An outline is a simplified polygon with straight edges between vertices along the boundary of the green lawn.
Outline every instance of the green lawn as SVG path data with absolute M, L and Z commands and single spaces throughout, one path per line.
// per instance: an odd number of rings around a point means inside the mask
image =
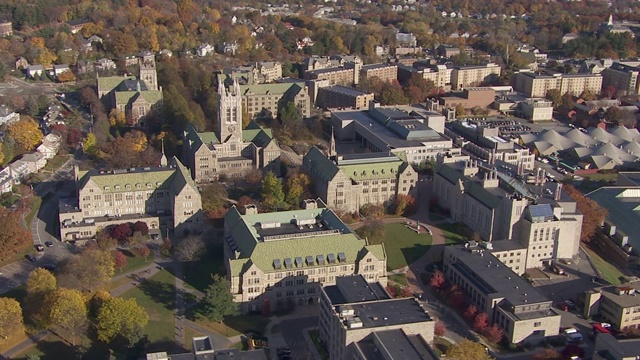
M 50 172 L 52 172 L 60 168 L 62 164 L 63 164 L 68 160 L 68 156 L 58 155 L 55 156 L 55 157 L 47 161 L 47 163 L 43 169 L 43 171 Z
M 327 360 L 329 359 L 329 355 L 327 350 L 325 346 L 320 342 L 319 335 L 319 330 L 315 329 L 308 331 L 310 337 L 313 342 L 316 349 L 320 355 L 320 356 L 323 360 Z
M 611 284 L 616 285 L 621 283 L 620 278 L 625 275 L 615 266 L 609 263 L 595 252 L 584 245 L 585 250 L 591 258 L 591 262 L 601 275 L 602 278 Z
M 406 275 L 404 274 L 395 274 L 393 275 L 388 275 L 388 280 L 404 286 L 406 286 L 408 285 L 408 281 Z
M 149 321 L 144 331 L 148 336 L 150 343 L 158 342 L 169 341 L 174 341 L 174 322 L 175 296 L 174 276 L 166 270 L 162 270 L 136 287 L 126 292 L 121 296 L 124 298 L 135 298 L 138 304 L 145 308 L 149 316 Z
M 401 223 L 385 224 L 385 237 L 384 242 L 387 255 L 387 267 L 392 270 L 406 266 L 414 262 L 422 256 L 428 249 L 432 242 L 432 236 L 425 234 L 418 234 L 407 228 Z
M 466 226 L 460 223 L 456 223 L 452 224 L 448 223 L 444 223 L 437 226 L 444 233 L 445 239 L 445 245 L 458 244 L 464 243 L 468 238 L 464 235 L 470 231 Z
M 116 275 L 133 271 L 137 269 L 142 268 L 152 263 L 151 254 L 148 258 L 146 262 L 144 258 L 137 249 L 133 249 L 127 250 L 122 249 L 117 251 L 122 251 L 127 258 L 127 262 L 125 266 L 121 270 L 116 267 Z M 116 250 L 111 253 L 115 256 Z
M 184 262 L 183 267 L 184 274 L 187 285 L 198 290 L 203 291 L 211 284 L 211 274 L 216 273 L 224 276 L 223 249 L 221 245 L 217 245 L 209 244 L 206 251 L 198 260 L 194 261 Z
M 594 173 L 596 174 L 591 174 L 579 175 L 582 177 L 586 179 L 588 179 L 592 181 L 613 181 L 617 180 L 618 174 L 616 173 Z
M 206 327 L 223 336 L 230 337 L 240 335 L 247 332 L 257 332 L 263 334 L 270 320 L 262 315 L 243 315 L 239 316 L 227 316 L 222 323 L 215 322 L 204 319 L 198 319 L 194 320 L 192 316 L 188 317 L 198 325 Z
M 68 343 L 59 337 L 51 334 L 40 341 L 17 356 L 16 359 L 25 359 L 29 355 L 35 355 L 39 356 L 41 360 L 48 360 L 71 359 L 79 358 L 74 348 Z M 76 339 L 76 345 L 85 345 L 88 349 L 83 358 L 87 359 L 104 360 L 109 360 L 109 351 L 104 343 L 96 342 L 92 343 L 88 338 Z

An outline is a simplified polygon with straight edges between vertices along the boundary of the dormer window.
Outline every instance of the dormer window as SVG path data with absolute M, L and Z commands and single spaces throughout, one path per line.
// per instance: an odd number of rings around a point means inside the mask
M 131 185 L 130 184 L 126 184 L 125 187 L 126 190 L 131 190 Z
M 105 186 L 104 189 L 104 191 L 110 191 L 110 187 L 109 186 Z
M 116 185 L 115 188 L 116 191 L 119 191 L 120 190 L 120 186 L 118 185 Z

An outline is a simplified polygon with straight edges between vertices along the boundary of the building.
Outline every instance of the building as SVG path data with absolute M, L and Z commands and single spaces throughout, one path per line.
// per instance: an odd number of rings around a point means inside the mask
M 467 109 L 478 108 L 486 108 L 494 102 L 496 91 L 489 87 L 470 87 L 464 89 L 460 92 L 456 93 L 452 93 L 448 96 L 443 96 L 438 99 L 439 105 L 445 108 L 455 109 L 457 106 L 461 106 Z
M 353 358 L 357 360 L 373 360 L 378 359 L 403 360 L 435 360 L 439 359 L 429 345 L 424 341 L 420 335 L 408 334 L 402 329 L 375 331 L 363 339 L 353 343 Z
M 192 352 L 186 353 L 168 355 L 167 352 L 146 353 L 146 360 L 231 360 L 267 360 L 268 358 L 265 349 L 258 349 L 245 351 L 241 351 L 237 349 L 215 349 L 213 342 L 209 336 L 192 337 Z
M 426 80 L 432 81 L 437 88 L 445 90 L 451 90 L 451 76 L 453 69 L 453 67 L 445 65 L 434 65 L 422 62 L 414 62 L 412 66 L 399 64 L 398 67 L 398 79 L 401 81 L 406 81 L 410 79 L 413 74 L 419 74 Z
M 304 80 L 328 80 L 328 85 L 337 85 L 350 86 L 358 84 L 363 63 L 362 59 L 356 55 L 352 56 L 339 55 L 335 55 L 329 58 L 327 57 L 316 57 L 306 58 L 303 64 L 304 76 Z
M 12 23 L 11 21 L 0 21 L 0 37 L 4 37 L 9 36 L 13 34 Z
M 292 102 L 298 106 L 303 116 L 308 118 L 311 114 L 311 107 L 312 103 L 304 82 L 285 82 L 283 83 L 260 84 L 252 85 L 239 85 L 239 91 L 244 109 L 251 118 L 261 117 L 266 111 L 269 116 L 277 119 L 279 109 L 288 102 Z
M 310 176 L 315 192 L 326 204 L 332 208 L 351 213 L 358 211 L 362 205 L 369 204 L 385 205 L 393 201 L 397 195 L 411 195 L 415 198 L 418 175 L 409 164 L 392 154 L 382 153 L 339 155 L 328 157 L 314 146 L 305 156 L 303 160 L 303 170 Z
M 592 360 L 637 360 L 640 353 L 640 339 L 617 339 L 611 334 L 599 334 L 596 338 Z
M 640 328 L 640 317 L 637 312 L 640 312 L 640 297 L 637 296 L 640 290 L 640 282 L 633 282 L 623 284 L 598 287 L 588 290 L 578 295 L 577 301 L 577 305 L 585 317 L 592 317 L 598 315 L 606 322 L 610 323 L 615 328 L 619 330 L 627 330 Z
M 235 55 L 238 49 L 238 43 L 235 41 L 231 42 L 222 42 L 224 43 L 218 45 L 218 51 L 222 54 L 228 54 Z
M 101 171 L 97 170 L 79 171 L 77 166 L 74 170 L 77 197 L 61 199 L 59 207 L 60 239 L 64 241 L 83 240 L 93 238 L 98 231 L 108 226 L 123 223 L 141 221 L 147 223 L 149 229 L 173 230 L 180 236 L 199 231 L 204 224 L 200 193 L 185 167 L 177 159 L 173 159 L 167 164 L 165 157 L 160 167 L 134 168 L 125 170 Z
M 44 68 L 43 65 L 36 64 L 34 65 L 29 65 L 26 69 L 26 73 L 27 77 L 31 78 L 35 78 L 37 76 L 42 76 L 44 72 Z
M 42 154 L 46 160 L 53 158 L 58 152 L 60 144 L 61 137 L 57 131 L 48 134 L 42 139 L 42 143 L 36 148 L 36 151 Z
M 420 106 L 399 106 L 381 107 L 377 102 L 370 102 L 369 110 L 338 110 L 332 111 L 330 123 L 335 132 L 336 141 L 355 141 L 359 143 L 364 152 L 390 152 L 405 159 L 409 164 L 416 164 L 435 159 L 437 154 L 459 151 L 453 148 L 451 139 L 443 136 L 445 120 L 444 116 Z
M 213 46 L 207 43 L 206 43 L 199 45 L 196 49 L 196 55 L 200 57 L 204 57 L 214 52 L 214 50 L 215 50 Z
M 441 57 L 448 58 L 459 55 L 461 52 L 460 48 L 442 44 L 437 47 L 436 51 L 437 55 Z
M 529 98 L 524 101 L 519 102 L 518 105 L 519 110 L 523 117 L 533 122 L 540 121 L 551 121 L 553 117 L 553 102 L 545 99 L 539 98 Z
M 359 359 L 370 359 L 364 355 L 368 353 L 368 340 L 372 341 L 374 346 L 392 345 L 386 350 L 391 356 L 384 359 L 429 359 L 429 357 L 419 357 L 421 353 L 428 353 L 428 343 L 432 343 L 434 336 L 434 321 L 415 298 L 391 299 L 384 289 L 384 285 L 367 279 L 359 275 L 337 277 L 335 284 L 324 286 L 321 291 L 319 325 L 319 336 L 322 343 L 326 346 L 330 359 L 336 360 Z M 395 339 L 402 341 L 403 337 L 410 346 L 403 352 L 390 342 Z
M 613 86 L 620 95 L 631 95 L 638 94 L 640 84 L 638 81 L 638 76 L 640 73 L 640 67 L 626 65 L 616 62 L 608 68 L 606 68 L 601 72 L 603 77 L 602 84 L 603 89 L 609 86 Z
M 3 104 L 1 105 L 0 106 L 0 125 L 9 124 L 13 123 L 19 120 L 20 120 L 20 115 L 16 112 L 12 110 L 7 106 Z
M 379 78 L 382 81 L 386 82 L 393 81 L 398 79 L 398 68 L 397 64 L 389 63 L 382 63 L 378 64 L 363 65 L 360 71 L 360 79 L 361 81 L 375 77 Z
M 520 167 L 522 171 L 530 171 L 534 169 L 535 163 L 535 156 L 530 152 L 528 148 L 522 146 L 501 136 L 500 127 L 492 120 L 469 119 L 465 120 L 450 121 L 446 125 L 445 134 L 454 140 L 454 144 L 471 154 L 476 156 L 486 161 L 499 162 L 506 164 L 513 168 Z
M 527 343 L 536 344 L 546 337 L 558 335 L 561 317 L 552 307 L 552 301 L 542 294 L 525 280 L 489 252 L 473 243 L 466 246 L 445 246 L 443 271 L 447 280 L 464 290 L 470 303 L 477 307 L 478 311 L 486 313 L 489 318 L 489 324 L 495 324 L 501 328 L 507 342 L 515 344 Z
M 242 130 L 242 100 L 239 84 L 235 81 L 233 87 L 228 89 L 220 82 L 218 89 L 218 132 L 198 132 L 192 125 L 187 125 L 183 135 L 183 153 L 182 157 L 186 165 L 191 171 L 191 175 L 196 183 L 206 183 L 217 179 L 220 175 L 231 176 L 240 176 L 253 169 L 261 169 L 274 172 L 276 176 L 280 174 L 280 157 L 281 151 L 272 135 L 271 130 L 262 128 L 256 123 L 252 121 L 246 128 Z
M 254 65 L 258 76 L 256 76 L 258 83 L 268 83 L 276 81 L 282 78 L 282 63 L 275 61 L 263 61 L 261 62 L 256 62 Z
M 494 63 L 489 63 L 484 65 L 462 66 L 458 66 L 454 67 L 451 73 L 451 82 L 453 90 L 459 90 L 463 88 L 479 86 L 486 83 L 490 83 L 498 79 L 501 74 L 501 67 Z
M 374 94 L 355 89 L 342 86 L 328 86 L 324 87 L 320 87 L 317 92 L 316 106 L 324 109 L 335 108 L 368 109 L 370 102 L 374 101 Z
M 417 41 L 416 36 L 412 33 L 406 33 L 398 32 L 395 37 L 397 45 L 398 44 L 399 45 L 413 47 L 417 46 Z
M 548 90 L 555 89 L 559 90 L 561 94 L 569 93 L 575 96 L 579 96 L 583 91 L 587 90 L 593 93 L 599 93 L 602 87 L 603 77 L 601 74 L 563 74 L 559 73 L 547 74 L 539 74 L 527 71 L 515 74 L 513 78 L 513 85 L 514 89 L 528 97 L 544 98 Z
M 386 254 L 383 245 L 370 245 L 348 228 L 332 210 L 323 207 L 321 201 L 307 200 L 304 204 L 305 209 L 270 213 L 257 213 L 256 206 L 247 206 L 243 216 L 235 206 L 229 210 L 225 217 L 224 251 L 226 271 L 234 301 L 240 304 L 243 313 L 286 309 L 290 307 L 318 303 L 321 286 L 334 285 L 341 276 L 360 274 L 369 281 L 379 281 L 386 285 Z
M 112 109 L 116 109 L 120 112 L 125 114 L 128 122 L 139 127 L 146 127 L 145 117 L 154 113 L 162 111 L 162 88 L 158 85 L 155 59 L 153 53 L 144 53 L 138 58 L 139 72 L 139 77 L 116 76 L 110 77 L 103 77 L 97 76 L 97 83 L 98 97 L 104 102 L 108 112 Z
M 75 19 L 67 22 L 67 24 L 70 28 L 71 33 L 73 34 L 77 34 L 84 26 L 90 22 L 88 19 Z
M 571 258 L 578 253 L 582 222 L 582 215 L 577 210 L 575 201 L 561 191 L 561 184 L 546 181 L 544 170 L 536 169 L 530 173 L 524 173 L 522 165 L 516 166 L 515 174 L 523 174 L 513 176 L 497 171 L 495 165 L 478 165 L 476 161 L 469 160 L 452 163 L 439 163 L 434 179 L 434 191 L 440 206 L 450 210 L 452 219 L 462 222 L 479 234 L 482 239 L 492 242 L 498 240 L 517 241 L 527 254 L 525 263 L 513 270 L 522 274 L 525 269 L 545 266 L 558 259 Z

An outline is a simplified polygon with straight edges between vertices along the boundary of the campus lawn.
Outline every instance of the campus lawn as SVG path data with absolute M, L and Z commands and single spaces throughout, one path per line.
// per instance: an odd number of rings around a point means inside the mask
M 391 275 L 388 275 L 388 280 L 398 284 L 401 285 L 406 286 L 408 285 L 408 281 L 406 275 L 404 274 L 395 274 Z
M 150 343 L 171 341 L 175 340 L 174 331 L 175 324 L 174 320 L 175 298 L 175 285 L 174 276 L 166 270 L 163 270 L 141 283 L 135 288 L 129 290 L 122 295 L 123 298 L 134 298 L 140 306 L 144 307 L 149 316 L 149 321 L 147 325 L 144 329 L 144 333 L 147 334 Z
M 224 275 L 223 251 L 222 245 L 218 244 L 208 244 L 206 251 L 198 260 L 185 262 L 183 264 L 183 271 L 185 278 L 185 282 L 188 287 L 194 288 L 200 291 L 205 291 L 207 287 L 211 284 L 211 275 L 216 273 L 220 275 Z
M 121 269 L 116 268 L 115 276 L 126 273 L 145 267 L 149 265 L 153 262 L 151 254 L 148 256 L 146 262 L 144 257 L 140 254 L 139 250 L 135 249 L 118 249 L 112 252 L 114 258 L 117 250 L 121 252 L 127 257 L 127 262 L 125 266 Z
M 448 223 L 438 224 L 437 226 L 443 233 L 445 237 L 445 245 L 460 244 L 464 243 L 468 239 L 463 235 L 467 230 L 466 226 L 462 224 L 458 223 L 452 224 Z
M 624 277 L 624 274 L 615 266 L 609 263 L 598 254 L 592 250 L 587 246 L 583 246 L 584 250 L 587 252 L 591 259 L 591 262 L 601 275 L 602 278 L 611 284 L 616 285 L 621 283 L 620 277 Z
M 223 336 L 230 337 L 240 335 L 249 332 L 257 332 L 263 335 L 270 319 L 261 315 L 240 315 L 238 316 L 228 316 L 220 323 L 204 319 L 193 319 L 193 316 L 189 316 L 190 319 L 199 325 L 208 328 L 217 333 Z
M 416 232 L 405 227 L 404 223 L 394 223 L 385 225 L 385 237 L 384 242 L 387 255 L 387 265 L 388 269 L 392 270 L 400 268 L 412 263 L 419 259 L 428 249 L 432 243 L 432 239 L 431 235 L 423 234 L 417 234 Z

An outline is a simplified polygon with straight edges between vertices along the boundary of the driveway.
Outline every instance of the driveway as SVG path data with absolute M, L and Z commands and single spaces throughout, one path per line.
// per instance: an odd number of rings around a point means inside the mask
M 292 358 L 299 360 L 316 360 L 310 347 L 310 346 L 314 346 L 305 339 L 304 334 L 305 329 L 318 327 L 318 317 L 306 317 L 297 319 L 285 320 L 280 323 L 279 327 L 286 344 L 290 347 Z

